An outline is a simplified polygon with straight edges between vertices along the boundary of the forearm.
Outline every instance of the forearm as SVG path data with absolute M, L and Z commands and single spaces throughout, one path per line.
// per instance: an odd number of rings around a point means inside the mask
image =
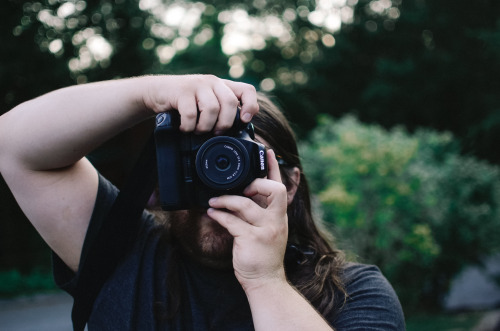
M 154 112 L 145 108 L 143 100 L 143 92 L 148 84 L 147 77 L 111 81 L 75 86 L 58 90 L 22 104 L 0 117 L 0 150 L 9 154 L 27 168 L 33 170 L 43 170 L 59 168 L 71 165 L 102 143 L 119 132 L 153 115 Z
M 22 209 L 50 247 L 75 271 L 78 266 L 84 239 L 94 207 L 98 185 L 98 176 L 92 165 L 82 158 L 99 145 L 119 132 L 161 112 L 176 110 L 180 115 L 180 130 L 184 132 L 223 132 L 233 124 L 237 108 L 241 104 L 242 121 L 247 122 L 259 111 L 255 88 L 247 84 L 223 80 L 211 75 L 190 75 L 182 76 L 158 75 L 103 82 L 76 86 L 58 90 L 22 104 L 0 117 L 0 171 Z
M 257 330 L 333 330 L 318 312 L 313 308 L 309 302 L 286 281 L 278 280 L 250 289 L 246 289 L 246 293 L 250 304 L 255 328 Z

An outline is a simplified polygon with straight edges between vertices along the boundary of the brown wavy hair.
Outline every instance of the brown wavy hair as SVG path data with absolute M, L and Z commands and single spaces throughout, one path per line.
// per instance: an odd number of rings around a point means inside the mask
M 346 260 L 343 252 L 335 248 L 331 234 L 322 231 L 314 219 L 311 204 L 311 196 L 307 180 L 300 159 L 295 134 L 287 119 L 281 110 L 270 98 L 263 94 L 259 94 L 258 99 L 260 111 L 252 120 L 256 135 L 260 136 L 270 145 L 281 161 L 280 170 L 284 183 L 287 187 L 292 184 L 291 169 L 297 167 L 300 171 L 300 180 L 296 194 L 288 207 L 288 214 L 289 234 L 287 251 L 285 257 L 285 270 L 289 280 L 316 308 L 324 316 L 333 312 L 335 307 L 343 304 L 347 296 L 342 282 L 341 273 Z

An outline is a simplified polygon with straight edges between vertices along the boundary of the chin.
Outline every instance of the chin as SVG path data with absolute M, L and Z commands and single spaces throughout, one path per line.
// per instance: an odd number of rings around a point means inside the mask
M 181 244 L 186 251 L 196 260 L 202 263 L 210 266 L 219 267 L 232 266 L 232 258 L 233 238 L 227 230 L 207 215 L 205 210 L 191 210 L 189 211 L 180 211 L 172 212 L 170 219 L 173 234 Z

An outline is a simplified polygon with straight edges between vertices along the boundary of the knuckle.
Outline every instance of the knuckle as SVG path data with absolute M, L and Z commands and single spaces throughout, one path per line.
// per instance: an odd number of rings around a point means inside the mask
M 239 104 L 239 99 L 235 96 L 237 95 L 232 94 L 228 99 L 228 101 L 230 104 L 230 105 L 235 107 L 236 108 Z
M 287 193 L 287 189 L 285 185 L 282 183 L 277 182 L 273 182 L 273 184 L 275 187 L 276 192 L 279 194 L 285 194 Z
M 208 75 L 198 74 L 194 75 L 190 75 L 187 77 L 191 78 L 189 80 L 185 82 L 186 86 L 190 88 L 194 88 L 195 90 L 200 86 L 204 84 L 206 84 L 210 81 L 208 77 Z
M 259 104 L 255 104 L 252 108 L 251 106 L 251 111 L 253 114 L 257 114 L 260 110 L 259 106 L 257 105 Z
M 256 94 L 257 92 L 255 86 L 254 86 L 250 84 L 245 84 L 246 85 L 246 89 L 249 91 L 247 92 L 254 93 Z
M 230 216 L 224 213 L 220 213 L 218 216 L 219 221 L 220 221 L 225 224 L 227 224 L 230 220 Z
M 227 98 L 229 99 L 226 102 L 226 107 L 232 111 L 236 112 L 236 109 L 237 111 L 239 105 L 239 101 L 237 97 L 234 95 L 231 96 Z
M 280 237 L 280 231 L 277 231 L 279 230 L 275 228 L 271 228 L 273 229 L 268 232 L 268 235 L 271 241 L 274 242 Z
M 183 114 L 185 119 L 190 120 L 195 120 L 197 118 L 197 114 L 196 111 L 187 111 Z
M 202 112 L 211 114 L 215 114 L 218 113 L 219 109 L 215 103 L 216 102 L 201 102 L 201 100 L 198 104 L 199 111 Z
M 245 210 L 250 210 L 253 206 L 254 204 L 252 200 L 247 198 L 246 200 L 245 198 L 242 204 L 242 209 Z
M 247 235 L 252 242 L 260 241 L 260 237 L 257 233 L 253 232 L 249 232 Z
M 271 242 L 275 242 L 279 241 L 282 236 L 282 232 L 281 228 L 273 226 L 274 227 L 268 227 L 266 230 L 265 237 L 266 235 L 266 241 Z
M 207 74 L 203 75 L 203 78 L 208 82 L 214 82 L 218 80 L 218 77 L 212 74 Z

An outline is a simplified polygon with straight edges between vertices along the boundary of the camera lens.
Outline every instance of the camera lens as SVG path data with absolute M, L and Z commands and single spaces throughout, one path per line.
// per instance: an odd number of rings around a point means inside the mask
M 227 170 L 231 163 L 227 156 L 223 155 L 220 155 L 216 158 L 215 165 L 218 171 L 223 171 Z
M 199 149 L 196 156 L 196 168 L 198 176 L 205 185 L 212 189 L 219 190 L 226 190 L 235 188 L 245 180 L 249 171 L 249 157 L 248 152 L 241 142 L 234 138 L 226 136 L 218 136 L 207 140 Z

